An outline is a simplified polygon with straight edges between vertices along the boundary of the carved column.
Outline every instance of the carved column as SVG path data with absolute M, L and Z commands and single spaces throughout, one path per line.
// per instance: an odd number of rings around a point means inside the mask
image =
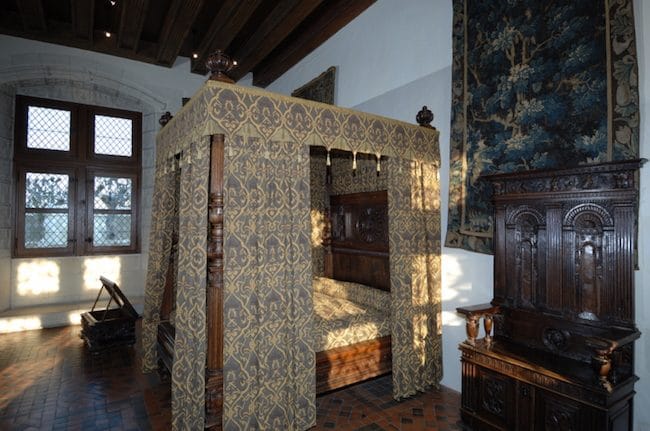
M 204 428 L 212 430 L 222 430 L 223 394 L 223 268 L 223 210 L 224 204 L 223 181 L 224 159 L 224 135 L 213 135 L 211 142 L 208 217 L 209 224 L 207 258 L 207 332 L 208 336 L 207 345 L 207 357 L 205 387 L 206 422 Z

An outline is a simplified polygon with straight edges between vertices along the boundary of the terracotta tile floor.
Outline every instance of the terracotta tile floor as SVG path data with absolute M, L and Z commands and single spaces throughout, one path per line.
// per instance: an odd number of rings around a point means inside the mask
M 85 349 L 79 336 L 80 326 L 73 326 L 0 335 L 0 430 L 170 430 L 170 392 L 168 383 L 161 383 L 156 374 L 144 375 L 140 372 L 139 347 L 118 349 L 106 355 L 91 355 Z M 462 430 L 458 412 L 460 397 L 459 393 L 443 387 L 440 391 L 430 391 L 397 404 L 390 396 L 391 382 L 390 375 L 329 393 L 317 398 L 317 429 L 372 431 L 393 430 Z

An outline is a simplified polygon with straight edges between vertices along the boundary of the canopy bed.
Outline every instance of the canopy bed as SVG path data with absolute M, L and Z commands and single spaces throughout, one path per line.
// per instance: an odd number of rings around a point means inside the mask
M 216 81 L 208 81 L 159 133 L 143 329 L 143 371 L 155 371 L 159 358 L 171 371 L 173 428 L 177 429 L 307 429 L 315 424 L 315 394 L 392 370 L 394 395 L 397 400 L 439 383 L 441 377 L 440 318 L 440 228 L 438 174 L 438 134 L 434 129 Z M 322 274 L 312 268 L 313 227 L 311 223 L 310 146 L 352 152 L 351 171 L 362 154 L 371 155 L 380 171 L 380 163 L 389 164 L 391 170 L 383 172 L 386 189 L 339 194 L 328 193 L 331 224 L 323 237 Z

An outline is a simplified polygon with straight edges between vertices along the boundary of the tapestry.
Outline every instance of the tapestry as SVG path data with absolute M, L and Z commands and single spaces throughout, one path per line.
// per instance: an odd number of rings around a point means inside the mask
M 490 185 L 478 178 L 483 174 L 563 167 L 638 157 L 639 135 L 639 105 L 637 67 L 632 0 L 548 1 L 519 0 L 499 1 L 454 0 L 449 214 L 445 245 L 491 254 L 493 224 Z
M 332 66 L 315 78 L 310 81 L 306 84 L 292 92 L 290 96 L 334 105 L 335 93 L 335 89 L 336 67 Z
M 438 383 L 441 376 L 440 309 L 440 272 L 439 155 L 437 131 L 373 115 L 274 94 L 258 89 L 211 81 L 205 84 L 158 134 L 156 176 L 163 177 L 170 169 L 167 162 L 182 151 L 179 260 L 179 283 L 176 301 L 176 330 L 184 332 L 184 351 L 175 350 L 174 367 L 183 367 L 172 381 L 173 406 L 183 406 L 183 411 L 173 410 L 174 429 L 196 429 L 204 414 L 204 381 L 198 370 L 205 368 L 205 307 L 207 192 L 208 137 L 222 133 L 225 139 L 224 208 L 224 429 L 305 429 L 315 425 L 315 359 L 313 350 L 310 233 L 310 145 L 388 158 L 391 167 L 385 180 L 388 188 L 391 286 L 391 332 L 393 339 L 394 398 L 403 398 Z M 161 275 L 154 273 L 147 275 L 146 322 L 155 322 L 162 289 Z M 155 324 L 146 324 L 143 339 L 148 365 L 155 364 Z M 166 257 L 163 245 L 157 243 L 150 256 L 150 271 L 156 271 Z M 152 225 L 151 239 L 157 238 L 166 224 L 161 221 Z M 164 200 L 153 197 L 157 208 Z

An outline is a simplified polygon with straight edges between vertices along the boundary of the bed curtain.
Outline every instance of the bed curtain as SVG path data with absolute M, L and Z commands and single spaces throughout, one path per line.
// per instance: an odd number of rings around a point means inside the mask
M 440 325 L 440 241 L 438 171 L 439 162 L 438 133 L 434 130 L 318 103 L 281 96 L 257 89 L 209 81 L 157 136 L 157 169 L 162 169 L 173 156 L 182 152 L 179 260 L 176 329 L 177 343 L 172 380 L 173 425 L 175 429 L 201 429 L 204 405 L 203 378 L 206 345 L 205 306 L 208 136 L 215 134 L 225 134 L 224 271 L 224 425 L 227 430 L 264 429 L 303 430 L 315 425 L 315 372 L 312 323 L 313 314 L 311 278 L 309 145 L 390 157 L 391 165 L 388 187 L 391 259 L 394 398 L 403 398 L 438 382 L 441 376 Z M 156 363 L 156 326 L 170 241 L 165 235 L 168 196 L 159 196 L 168 186 L 164 173 L 156 177 L 143 329 L 144 371 L 152 370 Z
M 315 384 L 315 357 L 312 340 L 312 310 L 309 199 L 309 148 L 281 137 L 264 137 L 255 128 L 243 128 L 232 136 L 225 155 L 224 247 L 225 251 L 224 290 L 224 429 L 233 430 L 264 429 L 304 430 L 315 424 L 314 396 Z

